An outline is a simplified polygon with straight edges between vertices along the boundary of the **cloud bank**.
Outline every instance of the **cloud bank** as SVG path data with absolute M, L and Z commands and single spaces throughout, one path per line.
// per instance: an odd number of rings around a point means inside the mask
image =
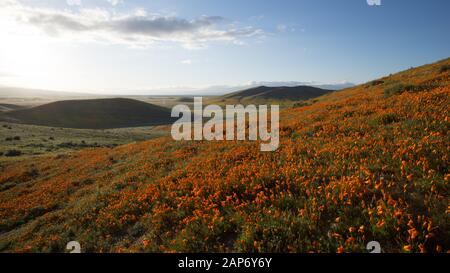
M 193 19 L 189 19 L 173 16 L 167 16 L 159 14 L 151 14 L 141 8 L 133 12 L 123 13 L 114 12 L 101 8 L 90 9 L 79 7 L 73 10 L 69 9 L 62 10 L 47 8 L 38 8 L 27 6 L 17 1 L 7 0 L 0 7 L 0 15 L 5 16 L 19 24 L 35 28 L 53 37 L 60 38 L 68 38 L 83 41 L 94 41 L 125 44 L 138 47 L 145 47 L 156 42 L 171 42 L 178 43 L 187 48 L 203 48 L 210 42 L 219 41 L 240 44 L 247 38 L 261 36 L 264 31 L 250 26 L 239 28 L 229 26 L 225 24 L 225 19 L 220 16 L 203 16 Z M 69 2 L 74 8 L 80 1 L 73 1 Z

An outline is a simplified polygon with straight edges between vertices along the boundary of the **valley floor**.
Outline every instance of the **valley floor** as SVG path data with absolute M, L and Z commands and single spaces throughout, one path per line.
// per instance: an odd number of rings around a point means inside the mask
M 80 129 L 60 128 L 0 122 L 0 164 L 12 161 L 22 160 L 33 156 L 56 155 L 88 148 L 108 147 L 110 148 L 129 143 L 147 140 L 163 136 L 167 136 L 169 132 L 168 126 L 155 126 L 128 128 L 98 130 Z

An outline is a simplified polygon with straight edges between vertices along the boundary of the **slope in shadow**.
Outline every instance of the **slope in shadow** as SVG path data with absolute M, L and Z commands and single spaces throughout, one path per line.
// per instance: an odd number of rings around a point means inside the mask
M 73 100 L 61 101 L 55 102 L 32 108 L 13 111 L 3 114 L 1 118 L 6 121 L 27 124 L 57 127 L 84 129 L 105 129 L 144 126 L 168 124 L 174 120 L 170 116 L 170 110 L 166 108 L 131 99 L 121 98 L 114 98 L 111 99 Z
M 333 91 L 315 87 L 307 86 L 283 87 L 273 87 L 261 86 L 259 87 L 251 88 L 233 93 L 223 96 L 224 99 L 252 100 L 262 99 L 287 100 L 305 100 L 321 96 Z

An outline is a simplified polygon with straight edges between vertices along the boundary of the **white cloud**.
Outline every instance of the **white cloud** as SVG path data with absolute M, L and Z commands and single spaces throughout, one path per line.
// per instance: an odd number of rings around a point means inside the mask
M 181 64 L 190 65 L 192 64 L 192 60 L 188 59 L 184 59 L 186 60 L 182 60 L 181 63 Z
M 284 24 L 279 24 L 278 26 L 277 24 L 277 28 L 276 26 L 278 32 L 282 33 L 287 32 L 295 32 L 296 30 L 297 29 L 293 26 L 289 26 Z M 301 31 L 302 32 L 304 32 L 303 28 Z
M 82 4 L 81 0 L 66 0 L 66 3 L 70 6 L 80 6 Z
M 124 2 L 121 0 L 107 0 L 110 4 L 114 6 L 119 5 L 117 4 Z
M 277 26 L 277 30 L 280 32 L 285 32 L 287 28 L 287 26 L 282 24 L 280 24 Z
M 69 10 L 61 10 L 46 8 L 34 8 L 13 0 L 7 0 L 1 5 L 0 15 L 30 28 L 38 29 L 44 33 L 55 38 L 86 42 L 96 41 L 105 43 L 126 44 L 133 47 L 145 47 L 157 42 L 176 42 L 189 49 L 197 49 L 206 47 L 208 43 L 215 41 L 228 42 L 234 44 L 241 44 L 244 39 L 262 35 L 264 31 L 251 27 L 236 28 L 225 25 L 224 18 L 217 16 L 203 16 L 193 19 L 186 19 L 174 16 L 166 16 L 158 14 L 152 14 L 144 9 L 139 9 L 131 13 L 119 13 L 100 8 L 89 9 L 81 8 L 75 11 Z M 81 0 L 70 0 L 71 4 L 81 4 Z M 7 29 L 2 30 L 0 25 L 0 31 L 12 31 Z
M 254 21 L 259 21 L 264 19 L 265 17 L 265 15 L 261 14 L 262 15 L 253 16 L 249 17 L 249 19 L 247 20 Z

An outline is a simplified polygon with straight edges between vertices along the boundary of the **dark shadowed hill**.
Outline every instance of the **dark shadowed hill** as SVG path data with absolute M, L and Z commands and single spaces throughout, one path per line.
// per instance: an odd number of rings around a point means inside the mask
M 333 92 L 333 90 L 328 90 L 315 87 L 308 86 L 282 87 L 275 87 L 262 86 L 235 92 L 223 96 L 217 99 L 226 102 L 230 102 L 237 101 L 243 103 L 260 103 L 270 101 L 295 101 L 306 100 L 321 96 L 328 93 Z
M 122 98 L 116 98 L 112 99 L 72 100 L 54 102 L 33 108 L 11 111 L 0 116 L 2 120 L 19 123 L 56 127 L 74 128 L 81 129 L 102 129 L 145 126 L 167 124 L 172 120 L 169 109 L 135 100 Z

